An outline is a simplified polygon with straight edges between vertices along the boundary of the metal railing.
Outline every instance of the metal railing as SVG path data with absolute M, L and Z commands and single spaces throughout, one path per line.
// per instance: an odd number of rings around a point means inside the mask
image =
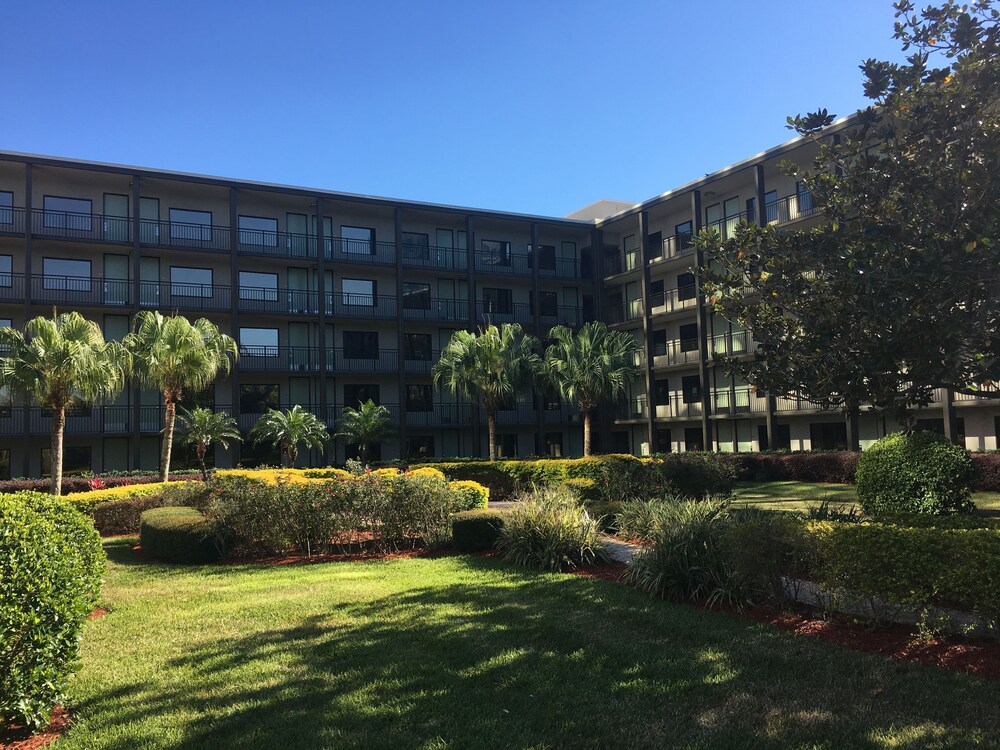
M 128 306 L 132 297 L 130 280 L 106 279 L 98 277 L 86 277 L 43 275 L 32 275 L 29 294 L 33 303 L 108 306 Z
M 239 355 L 238 368 L 244 371 L 295 372 L 319 370 L 319 348 L 308 347 L 239 345 Z
M 661 315 L 696 308 L 698 303 L 695 285 L 666 290 L 661 293 L 651 294 L 649 298 L 650 311 L 651 315 Z
M 384 265 L 395 265 L 397 249 L 394 242 L 372 241 L 338 237 L 326 238 L 324 251 L 328 260 L 338 260 L 346 262 L 379 264 Z
M 767 398 L 761 393 L 752 393 L 748 387 L 741 387 L 732 391 L 724 389 L 713 390 L 711 395 L 712 413 L 730 415 L 734 414 L 767 413 Z
M 0 207 L 0 234 L 12 234 L 23 235 L 25 230 L 25 216 L 26 212 L 24 208 L 14 207 Z
M 623 323 L 641 319 L 643 315 L 643 306 L 641 298 L 634 300 L 614 305 L 609 304 L 606 309 L 606 313 L 608 317 L 608 322 L 613 324 L 618 323 Z
M 451 270 L 466 270 L 468 266 L 468 251 L 460 249 L 442 247 L 409 245 L 404 243 L 401 248 L 402 265 L 406 267 Z
M 697 339 L 673 340 L 664 343 L 654 344 L 653 349 L 653 363 L 654 367 L 672 366 L 696 363 L 700 360 L 700 352 Z
M 464 428 L 469 426 L 472 421 L 472 405 L 465 403 L 435 403 L 429 411 L 419 411 L 411 406 L 406 407 L 405 422 L 407 427 L 447 427 Z
M 654 413 L 655 419 L 679 419 L 700 418 L 704 411 L 700 393 L 683 394 L 679 393 L 670 393 L 665 401 L 656 403 Z
M 141 245 L 165 247 L 194 249 L 210 251 L 229 251 L 231 232 L 229 227 L 145 219 L 139 219 L 139 237 Z
M 440 351 L 435 350 L 430 352 L 428 358 L 418 358 L 408 354 L 404 356 L 404 371 L 408 373 L 429 373 L 433 367 L 440 359 Z
M 277 231 L 238 229 L 238 245 L 237 250 L 238 254 L 286 258 L 317 258 L 315 237 L 306 234 Z
M 92 213 L 83 213 L 32 209 L 31 228 L 32 234 L 37 236 L 89 240 L 105 242 L 127 243 L 131 241 L 131 232 L 132 222 L 128 217 L 108 216 Z
M 383 349 L 367 352 L 361 352 L 354 350 L 345 350 L 342 346 L 326 352 L 327 360 L 327 369 L 331 371 L 350 373 L 385 372 L 397 372 L 399 367 L 397 350 Z
M 342 317 L 377 319 L 395 319 L 397 315 L 397 300 L 395 296 L 327 292 L 326 297 L 326 314 Z
M 140 281 L 140 306 L 147 307 L 173 309 L 208 310 L 231 310 L 231 287 L 209 284 L 195 284 L 176 282 L 148 281 Z
M 495 305 L 485 301 L 476 301 L 477 320 L 482 323 L 491 323 L 499 325 L 505 323 L 519 323 L 523 325 L 534 324 L 534 315 L 529 304 L 521 303 L 515 303 L 508 306 Z
M 531 275 L 530 255 L 524 254 L 482 251 L 475 251 L 474 262 L 476 271 L 488 274 L 517 275 Z
M 730 333 L 718 334 L 711 337 L 709 342 L 711 354 L 718 356 L 736 356 L 753 353 L 755 345 L 749 331 L 739 331 Z
M 782 224 L 818 214 L 819 209 L 810 193 L 798 193 L 783 197 L 765 206 L 765 215 L 768 223 Z
M 621 402 L 616 403 L 614 407 L 614 417 L 616 421 L 631 421 L 644 419 L 648 419 L 648 403 L 645 395 L 632 396 Z
M 404 319 L 415 320 L 468 321 L 469 304 L 467 300 L 428 297 L 404 298 L 402 311 Z

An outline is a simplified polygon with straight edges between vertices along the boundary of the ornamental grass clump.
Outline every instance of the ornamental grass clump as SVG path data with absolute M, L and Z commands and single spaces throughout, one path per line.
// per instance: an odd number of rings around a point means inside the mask
M 520 565 L 556 572 L 609 560 L 601 535 L 599 520 L 590 516 L 570 490 L 558 486 L 537 489 L 523 497 L 507 515 L 498 542 L 498 547 L 503 553 L 505 559 Z
M 651 539 L 663 523 L 668 521 L 674 517 L 673 511 L 666 505 L 684 501 L 682 497 L 669 495 L 662 498 L 649 500 L 633 500 L 622 503 L 620 509 L 615 517 L 618 534 L 626 538 L 646 540 Z

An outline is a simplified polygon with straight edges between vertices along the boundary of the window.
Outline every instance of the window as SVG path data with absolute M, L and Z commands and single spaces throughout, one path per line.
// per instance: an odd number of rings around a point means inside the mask
M 677 276 L 678 296 L 678 300 L 683 301 L 693 299 L 696 297 L 695 277 L 693 273 L 686 272 Z
M 379 355 L 378 332 L 343 331 L 343 350 L 345 358 L 354 359 L 377 359 Z
M 370 255 L 374 254 L 375 250 L 374 235 L 374 229 L 362 227 L 341 226 L 341 251 L 345 253 L 355 254 Z
M 170 271 L 171 281 L 171 296 L 213 298 L 213 273 L 212 269 L 182 267 L 171 267 Z
M 700 402 L 701 398 L 701 389 L 699 375 L 682 376 L 682 385 L 683 403 L 687 404 Z
M 433 404 L 432 387 L 428 385 L 419 384 L 421 385 L 406 385 L 406 407 L 407 411 L 418 412 L 429 412 L 433 410 Z
M 404 334 L 405 356 L 406 360 L 429 361 L 432 359 L 432 338 L 431 334 L 422 334 L 409 333 Z
M 491 240 L 483 240 L 481 244 L 483 258 L 485 263 L 489 265 L 510 267 L 511 263 L 511 249 L 510 242 Z
M 704 437 L 701 427 L 694 427 L 692 428 L 685 428 L 684 434 L 685 440 L 685 451 L 704 451 Z
M 239 332 L 239 341 L 241 353 L 245 352 L 252 356 L 269 356 L 274 357 L 278 355 L 278 347 L 279 337 L 277 328 L 270 328 L 240 327 Z
M 278 409 L 280 402 L 279 394 L 280 390 L 278 384 L 240 384 L 240 408 L 241 414 L 264 414 L 270 409 Z
M 555 272 L 556 266 L 556 250 L 555 246 L 545 245 L 538 245 L 536 254 L 534 247 L 528 245 L 528 267 L 532 269 L 534 257 L 537 255 L 538 261 L 538 269 Z
M 691 221 L 686 221 L 675 226 L 675 234 L 677 242 L 677 246 L 679 250 L 684 250 L 691 247 L 693 236 L 693 225 Z
M 87 231 L 92 230 L 92 200 L 79 199 L 51 196 L 43 196 L 43 203 L 44 209 L 43 222 L 44 228 L 54 228 Z
M 239 215 L 238 218 L 239 244 L 270 247 L 277 247 L 278 240 L 277 236 L 278 224 L 277 219 Z
M 698 338 L 697 323 L 693 324 L 686 324 L 679 326 L 680 352 L 698 351 Z
M 375 306 L 376 281 L 368 280 L 348 279 L 342 279 L 342 305 L 367 306 Z
M 810 423 L 810 430 L 811 450 L 847 450 L 847 431 L 845 422 L 830 422 L 826 423 Z
M 12 287 L 12 256 L 8 255 L 0 255 L 0 287 Z
M 770 223 L 778 220 L 778 198 L 777 191 L 773 190 L 765 193 L 765 215 L 767 223 Z
M 69 291 L 90 292 L 92 287 L 91 272 L 91 261 L 86 261 L 50 258 L 43 258 L 43 289 Z
M 539 294 L 539 300 L 540 316 L 555 317 L 558 313 L 558 297 L 556 292 L 541 291 Z
M 659 379 L 655 381 L 654 390 L 655 405 L 667 405 L 670 401 L 669 383 L 667 379 Z
M 201 241 L 212 241 L 212 212 L 170 208 L 169 212 L 170 230 L 170 239 Z
M 344 405 L 354 408 L 361 404 L 370 400 L 377 404 L 380 403 L 379 392 L 379 386 L 368 384 L 344 384 Z
M 652 333 L 653 356 L 661 356 L 666 354 L 667 348 L 667 331 L 664 329 L 655 329 Z
M 512 290 L 506 289 L 484 287 L 482 291 L 483 295 L 483 307 L 485 313 L 512 314 L 513 310 L 512 294 Z
M 551 433 L 545 433 L 546 454 L 557 459 L 563 456 L 563 437 L 561 432 L 555 432 Z
M 812 210 L 814 206 L 812 195 L 804 183 L 796 182 L 796 193 L 798 205 L 798 209 L 800 213 L 806 213 Z
M 498 451 L 500 456 L 506 458 L 514 458 L 518 457 L 518 436 L 515 432 L 514 434 L 502 434 L 497 437 L 499 438 Z
M 413 436 L 407 438 L 407 457 L 411 459 L 430 457 L 435 455 L 434 446 L 434 436 Z
M 0 191 L 0 224 L 13 224 L 13 193 L 8 191 Z
M 656 430 L 655 437 L 655 453 L 669 453 L 672 451 L 671 432 L 670 428 L 660 428 Z
M 430 285 L 426 283 L 419 283 L 406 282 L 402 283 L 403 303 L 404 309 L 426 310 L 431 310 Z
M 91 448 L 87 446 L 72 446 L 63 448 L 63 467 L 64 476 L 76 472 L 90 471 L 91 467 Z M 43 476 L 51 476 L 51 448 L 43 448 L 41 452 L 41 467 Z
M 430 259 L 429 240 L 429 235 L 425 233 L 402 232 L 401 237 L 403 258 L 416 259 Z
M 266 273 L 239 271 L 239 300 L 245 300 L 275 302 L 278 298 L 278 275 L 274 273 Z
M 10 453 L 10 449 L 0 449 L 0 480 L 9 480 L 11 476 Z

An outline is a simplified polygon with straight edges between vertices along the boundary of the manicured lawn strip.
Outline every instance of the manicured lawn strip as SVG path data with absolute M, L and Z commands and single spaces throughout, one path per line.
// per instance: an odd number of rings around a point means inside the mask
M 835 505 L 857 505 L 857 496 L 853 485 L 839 484 L 811 483 L 792 481 L 774 481 L 770 482 L 739 482 L 736 487 L 736 496 L 737 502 L 775 510 L 803 511 L 826 500 Z M 1000 492 L 975 492 L 972 497 L 980 511 L 1000 512 Z
M 57 748 L 274 748 L 661 747 L 939 747 L 1000 742 L 1000 683 L 847 650 L 725 615 L 657 601 L 625 586 L 568 575 L 542 575 L 474 556 L 274 567 L 253 566 L 171 567 L 139 562 L 131 556 L 128 540 L 112 540 L 105 596 L 111 614 L 87 623 L 80 672 L 73 682 L 70 706 L 79 718 Z

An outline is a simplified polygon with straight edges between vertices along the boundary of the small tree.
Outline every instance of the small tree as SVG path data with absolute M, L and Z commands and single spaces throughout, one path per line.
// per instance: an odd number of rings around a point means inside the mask
M 547 335 L 555 342 L 546 349 L 544 361 L 544 376 L 564 400 L 577 403 L 584 422 L 584 456 L 590 456 L 592 412 L 603 399 L 619 399 L 624 396 L 631 380 L 638 376 L 639 370 L 636 360 L 640 347 L 633 336 L 623 331 L 611 331 L 601 322 L 586 323 L 576 334 L 565 326 L 554 326 Z
M 390 410 L 369 400 L 360 404 L 357 409 L 349 407 L 343 409 L 338 431 L 334 437 L 343 439 L 347 444 L 358 444 L 361 462 L 367 464 L 370 448 L 387 440 L 394 432 L 391 423 Z
M 179 417 L 179 428 L 185 444 L 193 446 L 200 465 L 203 480 L 208 481 L 208 474 L 205 460 L 208 448 L 215 442 L 228 449 L 230 441 L 243 441 L 236 422 L 228 413 L 218 412 L 202 407 L 198 407 L 192 410 L 183 410 Z
M 165 414 L 160 464 L 160 480 L 168 482 L 177 404 L 185 393 L 194 394 L 204 390 L 213 384 L 220 370 L 229 373 L 232 361 L 238 357 L 238 347 L 235 341 L 207 319 L 199 319 L 192 324 L 187 318 L 180 316 L 165 317 L 157 311 L 141 311 L 136 317 L 134 330 L 126 338 L 124 343 L 134 358 L 134 372 L 142 384 L 162 391 Z
M 299 445 L 304 443 L 307 447 L 322 449 L 330 437 L 327 428 L 317 416 L 302 409 L 298 404 L 291 409 L 284 411 L 271 409 L 259 419 L 251 431 L 249 437 L 255 444 L 270 443 L 280 451 L 283 463 L 290 467 L 294 466 L 298 453 Z
M 0 368 L 0 386 L 8 389 L 13 394 L 21 394 L 31 401 L 51 411 L 51 479 L 50 490 L 53 495 L 61 495 L 64 432 L 67 410 L 73 406 L 89 404 L 100 398 L 112 398 L 123 388 L 129 364 L 128 352 L 117 342 L 106 342 L 98 324 L 85 318 L 75 311 L 47 317 L 36 317 L 28 322 L 24 333 L 9 327 L 0 329 L 0 351 L 5 351 Z
M 505 324 L 500 327 L 490 325 L 476 333 L 456 330 L 443 350 L 439 361 L 432 369 L 433 384 L 481 403 L 487 416 L 489 437 L 489 459 L 496 460 L 496 412 L 503 405 L 512 403 L 518 393 L 528 386 L 540 369 L 541 360 L 537 353 L 538 345 L 536 338 L 524 334 L 519 324 Z

